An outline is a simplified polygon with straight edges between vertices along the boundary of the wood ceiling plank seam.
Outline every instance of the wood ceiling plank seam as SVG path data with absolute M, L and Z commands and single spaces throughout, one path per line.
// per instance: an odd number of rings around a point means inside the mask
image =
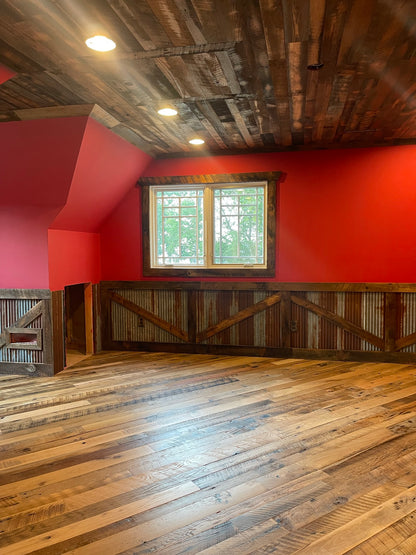
M 107 83 L 101 80 L 99 76 L 95 72 L 91 71 L 88 77 L 88 89 L 83 97 L 84 102 L 97 104 L 104 108 L 109 114 L 121 120 L 128 114 L 132 114 L 135 110 L 116 89 L 111 83 Z M 76 85 L 78 86 L 83 85 L 75 78 L 78 76 L 74 76 Z M 69 77 L 72 78 L 70 72 L 68 72 Z
M 171 58 L 167 59 L 163 58 L 155 59 L 155 63 L 162 73 L 168 80 L 177 92 L 180 97 L 185 98 L 188 96 L 196 96 L 198 97 L 203 96 L 203 92 L 200 88 L 200 83 L 192 77 L 189 64 L 186 64 L 182 57 Z
M 231 94 L 239 94 L 242 92 L 241 87 L 228 52 L 216 52 L 216 55 L 222 68 L 224 75 L 229 87 Z
M 309 0 L 309 35 L 308 64 L 313 64 L 320 63 L 321 59 L 321 43 L 325 11 L 325 6 L 326 0 Z
M 264 28 L 261 11 L 259 5 L 248 2 L 246 6 L 247 15 L 243 19 L 242 33 L 244 38 L 243 43 L 245 46 L 245 58 L 248 62 L 248 70 L 249 74 L 245 74 L 245 78 L 250 84 L 250 90 L 255 92 L 259 98 L 274 98 L 273 80 L 271 75 L 269 61 L 266 52 L 266 42 L 264 34 Z
M 156 137 L 160 143 L 164 144 L 164 148 L 171 150 L 171 144 L 178 144 L 178 138 L 183 141 L 185 147 L 186 138 L 182 133 L 180 124 L 172 120 L 168 125 L 161 120 L 161 117 L 156 114 L 150 114 L 146 111 L 140 119 L 140 129 L 136 130 L 137 133 L 144 138 L 148 139 L 151 145 Z M 135 119 L 126 119 L 119 122 L 134 129 L 137 124 Z M 148 125 L 143 125 L 144 120 L 148 121 Z
M 302 42 L 293 42 L 288 44 L 288 56 L 289 62 L 288 67 L 289 97 L 290 101 L 289 105 L 291 116 L 291 131 L 293 139 L 293 144 L 303 144 L 304 140 L 303 126 L 306 97 L 306 71 L 307 57 L 307 41 Z
M 352 80 L 349 93 L 345 101 L 343 109 L 338 122 L 334 137 L 335 142 L 339 142 L 342 141 L 343 134 L 347 132 L 347 128 L 351 119 L 356 103 L 360 94 L 360 84 L 362 80 L 362 76 L 355 74 Z
M 11 111 L 18 109 L 33 108 L 33 103 L 26 99 L 21 96 L 16 95 L 16 89 L 10 81 L 10 80 L 2 85 L 1 93 L 2 101 L 4 101 L 11 106 L 7 108 L 5 113 L 1 110 L 3 112 L 0 116 L 12 116 Z
M 235 2 L 235 0 L 204 0 L 202 3 L 201 0 L 191 0 L 193 9 L 201 28 L 204 29 L 204 35 L 208 41 L 231 40 L 238 40 L 238 31 L 236 34 L 235 29 L 238 28 L 239 6 L 240 2 Z
M 151 125 L 146 128 L 141 122 L 139 131 L 135 127 L 136 123 L 125 120 L 120 122 L 124 127 L 129 129 L 140 137 L 146 142 L 151 145 L 152 150 L 157 145 L 165 151 L 171 150 L 171 145 L 176 142 L 177 143 L 175 134 L 167 128 L 159 128 L 155 125 Z M 113 128 L 117 130 L 117 127 Z
M 25 86 L 25 82 L 19 79 L 15 79 L 13 82 L 7 83 L 9 89 L 16 99 L 24 98 L 25 106 L 22 107 L 35 108 L 48 106 L 55 101 L 50 97 L 48 98 L 41 94 L 37 94 L 30 91 L 30 88 Z M 14 109 L 20 108 L 21 107 L 15 104 Z
M 141 150 L 147 154 L 153 156 L 158 153 L 162 153 L 166 150 L 159 146 L 160 145 L 151 144 L 142 137 L 135 129 L 124 124 L 118 124 L 112 128 L 112 131 Z
M 285 40 L 285 45 L 287 64 L 288 100 L 288 105 L 290 116 L 290 122 L 291 144 L 304 144 L 303 122 L 303 118 L 305 103 L 305 79 L 307 59 L 306 52 L 306 47 L 309 30 L 307 24 L 309 17 L 309 3 L 305 2 L 301 3 L 297 0 L 290 1 L 282 0 L 283 25 Z
M 199 19 L 197 13 L 194 9 L 193 3 L 186 0 L 174 0 L 174 1 L 180 12 L 186 24 L 186 26 L 189 32 L 196 44 L 203 44 L 208 42 L 202 31 Z
M 220 132 L 218 132 L 217 128 L 211 122 L 206 112 L 209 111 L 205 102 L 203 101 L 199 102 L 196 102 L 193 108 L 191 109 L 216 144 L 222 149 L 226 149 L 227 145 L 223 139 Z M 218 119 L 216 116 L 215 114 L 215 118 Z M 212 113 L 214 111 L 211 109 Z
M 50 73 L 43 72 L 35 75 L 31 74 L 19 74 L 12 84 L 23 89 L 18 96 L 24 96 L 29 99 L 39 99 L 35 107 L 39 107 L 64 104 L 70 105 L 83 103 L 84 99 L 78 95 L 74 94 L 72 90 L 68 86 L 62 87 L 56 87 L 56 81 Z M 46 90 L 48 94 L 45 94 Z
M 307 65 L 312 64 L 320 63 L 321 59 L 321 43 L 323 30 L 325 11 L 325 0 L 310 0 L 309 5 L 309 37 L 307 55 Z M 305 97 L 303 132 L 304 136 L 304 144 L 308 144 L 312 143 L 313 125 L 315 114 L 315 109 L 319 76 L 319 72 L 308 71 L 306 76 Z
M 170 46 L 171 42 L 165 33 L 160 23 L 157 21 L 147 2 L 140 3 L 140 14 L 135 12 L 136 4 L 129 4 L 124 0 L 108 0 L 110 6 L 129 30 L 132 35 L 144 50 L 152 50 L 157 48 Z
M 346 66 L 357 65 L 362 57 L 366 42 L 367 36 L 376 7 L 376 0 L 367 0 L 364 3 L 360 0 L 354 0 L 346 20 L 337 58 L 337 65 L 342 67 Z
M 101 65 L 126 60 L 132 60 L 137 61 L 154 58 L 167 58 L 173 56 L 181 56 L 204 53 L 217 52 L 232 52 L 237 44 L 236 41 L 198 44 L 191 44 L 184 46 L 173 46 L 146 50 L 134 50 L 126 52 L 118 52 L 114 51 L 109 58 L 99 58 L 89 54 L 81 57 L 79 60 L 86 61 L 92 61 Z
M 12 29 L 9 29 L 7 25 L 4 21 L 1 21 L 1 36 L 2 40 L 6 45 L 5 52 L 9 52 L 10 57 L 10 48 L 12 48 L 14 52 L 18 54 L 20 62 L 22 54 L 22 50 L 24 50 L 24 62 L 28 64 L 28 68 L 31 70 L 36 67 L 41 70 L 47 65 L 48 59 L 40 60 L 36 48 L 26 48 L 26 45 L 22 43 L 19 33 Z M 4 57 L 2 53 L 2 60 L 9 65 L 9 67 L 15 71 L 19 71 L 17 65 L 9 62 L 8 58 Z
M 315 117 L 312 135 L 313 141 L 321 142 L 326 124 L 326 117 L 330 101 L 333 83 L 333 75 L 335 75 L 336 62 L 338 49 L 342 38 L 345 21 L 348 11 L 349 4 L 344 0 L 327 0 L 321 46 L 322 62 L 324 66 L 319 72 L 319 78 L 315 106 Z
M 276 108 L 278 127 L 278 140 L 279 144 L 287 146 L 292 145 L 292 139 L 290 122 L 289 99 L 288 66 L 287 68 L 283 9 L 281 4 L 277 4 L 272 0 L 260 0 L 260 7 L 264 30 L 267 53 L 268 53 L 270 72 L 277 104 Z
M 333 142 L 335 139 L 338 127 L 349 95 L 351 90 L 351 85 L 353 81 L 354 77 L 352 72 L 343 72 L 336 75 L 332 89 L 326 119 L 326 127 L 323 134 L 324 141 L 328 143 Z
M 305 2 L 304 0 L 282 0 L 282 6 L 284 25 L 284 29 L 287 43 L 298 42 L 303 42 L 308 40 L 310 35 L 309 17 L 310 1 Z
M 175 0 L 159 0 L 156 2 L 153 0 L 146 0 L 155 17 L 159 22 L 167 36 L 173 46 L 182 46 L 193 43 L 193 37 L 183 19 L 181 11 L 176 4 Z
M 12 46 L 2 38 L 0 38 L 0 45 L 1 59 L 3 64 L 12 69 L 17 73 L 24 72 L 41 71 L 44 69 L 37 63 L 31 59 L 22 52 Z M 0 23 L 1 30 L 2 28 Z
M 239 107 L 234 99 L 227 99 L 226 102 L 228 107 L 230 111 L 233 116 L 240 133 L 249 147 L 259 146 L 262 144 L 261 137 L 257 133 L 256 127 L 253 128 L 248 122 L 249 118 L 252 113 L 250 110 L 243 110 Z
M 212 124 L 217 133 L 227 146 L 237 147 L 247 146 L 241 134 L 239 133 L 238 128 L 234 119 L 232 125 L 221 121 L 210 103 L 202 100 L 202 102 L 198 103 L 201 110 L 207 118 Z
M 220 56 L 225 53 L 217 52 L 214 53 L 202 53 L 189 56 L 189 59 L 193 61 L 198 70 L 197 74 L 200 74 L 200 86 L 203 93 L 202 97 L 207 98 L 206 92 L 212 90 L 214 94 L 214 87 L 220 95 L 232 93 L 233 84 L 236 82 L 235 74 L 233 68 L 231 67 L 232 76 L 228 80 L 224 70 Z M 238 91 L 242 91 L 238 85 Z M 231 66 L 229 62 L 227 66 Z M 195 71 L 191 73 L 194 75 Z
M 263 99 L 258 99 L 255 98 L 248 100 L 249 106 L 248 110 L 250 119 L 254 120 L 253 128 L 249 130 L 254 141 L 256 136 L 259 138 L 259 147 L 262 141 L 261 135 L 272 134 L 276 131 L 276 126 L 273 121 L 275 118 L 276 110 L 275 105 L 269 108 Z M 272 118 L 270 112 L 272 109 L 274 118 Z

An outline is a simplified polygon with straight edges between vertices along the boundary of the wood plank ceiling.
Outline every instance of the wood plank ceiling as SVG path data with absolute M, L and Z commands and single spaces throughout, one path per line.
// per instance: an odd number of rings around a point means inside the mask
M 196 136 L 205 139 L 205 145 L 196 150 L 219 153 L 401 144 L 416 143 L 416 0 L 2 0 L 0 4 L 0 62 L 16 72 L 15 76 L 0 86 L 0 121 L 90 113 L 114 131 L 153 156 L 185 155 L 196 151 L 187 140 Z M 94 34 L 107 34 L 117 43 L 116 51 L 96 54 L 85 46 L 84 40 Z M 168 119 L 157 114 L 157 109 L 166 104 L 176 107 L 179 115 Z M 308 64 L 324 64 L 319 71 L 307 70 Z

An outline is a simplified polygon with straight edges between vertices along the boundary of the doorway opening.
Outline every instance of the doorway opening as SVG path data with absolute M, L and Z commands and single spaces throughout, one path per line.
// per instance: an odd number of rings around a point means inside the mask
M 66 286 L 64 291 L 65 299 L 65 329 L 66 367 L 71 366 L 91 355 L 95 352 L 94 345 L 93 314 L 93 294 L 92 283 L 81 283 L 73 285 Z

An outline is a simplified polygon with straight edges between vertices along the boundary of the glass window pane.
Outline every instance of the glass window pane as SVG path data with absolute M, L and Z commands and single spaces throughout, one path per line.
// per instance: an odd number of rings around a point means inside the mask
M 155 251 L 152 259 L 157 265 L 190 266 L 208 267 L 212 265 L 243 265 L 264 264 L 265 214 L 265 189 L 263 185 L 246 187 L 237 186 L 213 187 L 209 185 L 214 196 L 205 195 L 203 188 L 185 189 L 155 188 L 153 213 L 152 244 Z M 213 261 L 206 260 L 205 243 L 206 224 L 204 220 L 204 202 L 211 198 L 214 202 L 209 211 L 213 216 L 212 227 L 212 235 L 209 239 L 213 245 Z
M 176 190 L 156 191 L 156 231 L 155 236 L 156 242 L 157 264 L 161 265 L 190 266 L 204 264 L 203 190 L 188 189 L 190 190 Z
M 214 191 L 214 264 L 264 264 L 264 186 L 245 188 L 219 188 Z

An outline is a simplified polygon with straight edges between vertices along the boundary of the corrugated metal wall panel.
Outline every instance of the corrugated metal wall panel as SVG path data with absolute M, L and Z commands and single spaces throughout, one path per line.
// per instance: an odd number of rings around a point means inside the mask
M 200 332 L 236 314 L 240 311 L 266 298 L 267 294 L 261 291 L 205 291 L 198 293 L 198 308 L 197 312 L 198 324 L 197 331 Z M 246 319 L 207 339 L 203 343 L 211 345 L 225 345 L 238 346 L 238 345 L 263 347 L 269 344 L 276 345 L 276 330 L 266 330 L 266 318 L 271 316 L 266 314 L 265 310 Z M 271 306 L 270 310 L 275 309 Z
M 383 338 L 384 334 L 384 320 L 385 298 L 385 293 L 375 293 L 362 293 L 361 312 L 361 325 L 364 330 L 370 332 L 378 337 Z M 367 341 L 363 340 L 362 343 L 362 350 L 367 351 L 380 351 L 380 349 Z
M 361 313 L 362 293 L 349 292 L 345 293 L 344 318 L 361 327 Z M 363 342 L 360 337 L 347 331 L 343 331 L 343 345 L 345 350 L 362 350 Z
M 182 291 L 126 289 L 116 289 L 115 293 L 163 319 L 186 332 L 188 325 L 188 300 L 187 293 Z M 112 337 L 114 341 L 182 343 L 180 339 L 143 318 L 142 320 L 143 326 L 139 325 L 141 319 L 138 315 L 114 302 L 112 302 Z
M 0 299 L 0 334 L 25 315 L 28 311 L 36 305 L 41 300 L 31 299 Z M 0 362 L 25 363 L 44 363 L 44 358 L 43 350 L 22 349 L 8 348 L 5 346 L 0 351 Z M 38 316 L 27 328 L 42 328 L 42 316 Z M 42 341 L 45 341 L 44 336 Z
M 405 337 L 412 334 L 416 332 L 416 293 L 402 293 L 400 296 L 401 311 L 400 328 L 400 336 Z M 402 349 L 402 352 L 412 353 L 416 353 L 416 343 Z
M 302 306 L 301 301 L 289 303 L 290 312 L 287 316 L 290 321 L 290 346 L 285 335 L 285 346 L 307 350 L 381 352 L 383 347 L 374 345 L 360 336 L 360 330 L 354 333 L 345 330 L 331 319 L 331 314 L 335 314 L 380 339 L 382 344 L 384 337 L 386 298 L 387 293 L 376 290 L 372 291 L 325 291 L 320 289 L 313 291 L 295 291 L 292 295 L 304 299 L 329 312 L 328 317 L 320 316 Z M 189 288 L 161 289 L 159 285 L 153 289 L 144 289 L 142 284 L 136 289 L 118 287 L 114 292 L 188 333 L 188 297 L 195 303 L 193 318 L 195 322 L 196 334 L 200 334 L 261 301 L 278 291 L 271 288 L 265 290 L 238 286 L 220 289 L 199 286 L 193 291 Z M 267 347 L 276 348 L 283 346 L 281 314 L 281 304 L 276 304 L 225 329 L 203 341 L 206 346 Z M 112 301 L 113 340 L 129 342 L 183 343 L 174 336 L 143 319 L 144 327 L 139 326 L 139 316 Z M 397 302 L 400 296 L 400 308 L 397 318 L 396 339 L 416 333 L 416 293 L 397 293 Z M 416 344 L 402 349 L 405 353 L 416 353 Z M 291 294 L 285 290 L 283 294 L 286 303 Z M 395 304 L 389 301 L 389 305 L 394 309 Z M 395 332 L 390 330 L 390 336 Z

